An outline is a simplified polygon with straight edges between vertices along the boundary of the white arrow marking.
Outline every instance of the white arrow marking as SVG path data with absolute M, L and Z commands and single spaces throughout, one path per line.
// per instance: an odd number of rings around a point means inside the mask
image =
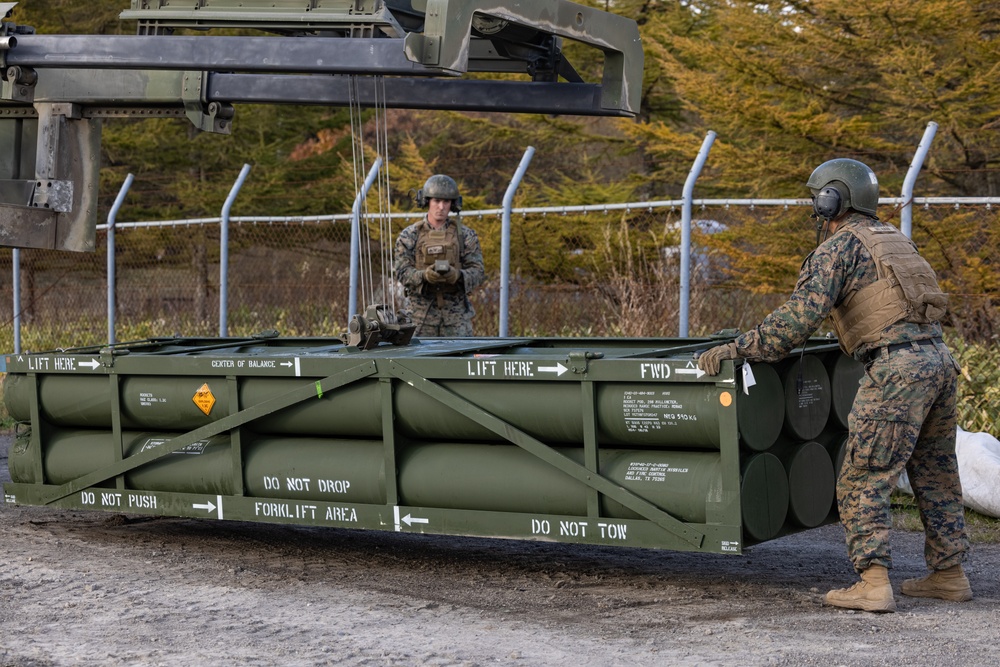
M 280 362 L 280 365 L 285 366 L 291 367 L 293 364 L 293 362 L 289 361 L 287 362 Z
M 95 359 L 91 359 L 90 361 L 85 361 L 79 362 L 78 366 L 90 366 L 91 370 L 95 370 L 101 363 Z
M 410 516 L 412 515 L 408 514 L 402 518 L 403 523 L 404 521 L 409 527 L 414 523 L 428 524 L 430 519 L 424 518 L 415 518 Z
M 557 376 L 561 376 L 568 369 L 561 364 L 557 362 L 556 366 L 550 367 L 538 367 L 538 371 L 543 372 L 552 372 L 557 373 Z
M 210 502 L 206 504 L 193 504 L 193 508 L 198 509 L 203 509 L 211 512 L 215 510 L 216 506 Z
M 698 379 L 707 373 L 699 368 L 681 368 L 679 369 L 675 369 L 675 373 L 680 374 L 694 374 Z

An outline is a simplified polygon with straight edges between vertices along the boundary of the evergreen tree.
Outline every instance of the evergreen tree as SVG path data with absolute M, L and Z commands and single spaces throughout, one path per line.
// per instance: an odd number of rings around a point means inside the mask
M 994 197 L 998 192 L 997 163 L 1000 158 L 1000 134 L 994 130 L 1000 119 L 1000 89 L 994 83 L 1000 61 L 1000 43 L 995 38 L 1000 12 L 993 3 L 953 0 L 906 3 L 895 0 L 808 0 L 765 3 L 736 0 L 701 0 L 685 3 L 659 3 L 646 24 L 647 61 L 668 76 L 685 108 L 681 123 L 659 118 L 633 128 L 635 135 L 656 156 L 691 155 L 706 130 L 719 133 L 705 187 L 734 196 L 804 196 L 803 184 L 813 167 L 831 157 L 855 157 L 871 165 L 881 177 L 884 196 L 898 192 L 910 160 L 929 120 L 941 125 L 927 168 L 933 177 L 921 185 L 926 193 Z M 677 171 L 667 168 L 658 171 L 657 179 L 677 183 Z

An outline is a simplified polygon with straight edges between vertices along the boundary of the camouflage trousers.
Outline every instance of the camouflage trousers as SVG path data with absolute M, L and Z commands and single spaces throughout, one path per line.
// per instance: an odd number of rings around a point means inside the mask
M 851 561 L 859 573 L 874 564 L 892 567 L 889 539 L 891 520 L 890 496 L 903 470 L 907 472 L 925 531 L 924 561 L 931 570 L 943 569 L 964 562 L 968 548 L 956 452 L 956 416 L 957 366 L 944 344 L 889 351 L 883 349 L 868 366 L 849 416 L 849 434 L 845 459 L 837 483 L 837 503 Z
M 464 293 L 442 295 L 440 302 L 436 297 L 410 296 L 411 317 L 416 326 L 415 335 L 419 337 L 468 337 L 473 335 L 472 320 L 475 312 Z

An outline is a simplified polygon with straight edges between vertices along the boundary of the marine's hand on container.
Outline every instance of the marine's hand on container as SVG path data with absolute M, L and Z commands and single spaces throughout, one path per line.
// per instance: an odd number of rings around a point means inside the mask
M 733 341 L 729 343 L 711 348 L 700 354 L 698 358 L 698 368 L 713 376 L 718 374 L 722 360 L 730 360 L 740 358 L 736 345 Z
M 459 270 L 453 266 L 449 266 L 449 268 L 447 272 L 443 274 L 444 281 L 450 284 L 454 284 L 458 281 L 460 274 Z

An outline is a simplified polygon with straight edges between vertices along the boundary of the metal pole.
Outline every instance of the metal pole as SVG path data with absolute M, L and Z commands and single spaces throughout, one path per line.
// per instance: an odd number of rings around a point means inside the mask
M 21 319 L 20 249 L 14 247 L 12 252 L 13 286 L 13 319 L 14 353 L 19 354 L 21 351 L 21 331 L 20 331 Z
M 350 254 L 349 306 L 348 321 L 357 313 L 357 300 L 360 247 L 360 215 L 362 204 L 375 180 L 382 163 L 382 159 L 380 155 L 372 165 L 363 184 L 361 191 L 357 193 L 352 209 L 352 220 Z
M 108 214 L 107 223 L 107 310 L 108 344 L 113 345 L 116 341 L 115 331 L 116 313 L 116 301 L 115 297 L 116 289 L 115 227 L 117 214 L 124 201 L 126 195 L 134 180 L 133 174 L 129 172 Z
M 907 238 L 912 238 L 912 206 L 913 190 L 924 160 L 935 135 L 938 126 L 936 122 L 930 121 L 927 126 L 904 180 L 901 196 L 903 205 L 900 215 L 900 230 Z
M 500 273 L 499 337 L 506 337 L 508 333 L 509 279 L 511 213 L 514 196 L 532 159 L 535 152 L 534 147 L 529 146 L 526 150 L 514 175 L 505 193 L 503 202 L 501 252 Z
M 250 165 L 245 163 L 224 204 L 221 215 L 220 252 L 219 316 L 219 334 L 222 338 L 227 336 L 228 324 L 227 320 L 228 302 L 228 258 L 229 224 L 230 210 L 250 170 Z
M 695 183 L 706 161 L 711 147 L 717 135 L 714 131 L 709 131 L 705 138 L 683 188 L 682 201 L 681 242 L 680 290 L 679 337 L 688 337 L 688 323 L 690 288 L 690 250 L 693 192 Z

